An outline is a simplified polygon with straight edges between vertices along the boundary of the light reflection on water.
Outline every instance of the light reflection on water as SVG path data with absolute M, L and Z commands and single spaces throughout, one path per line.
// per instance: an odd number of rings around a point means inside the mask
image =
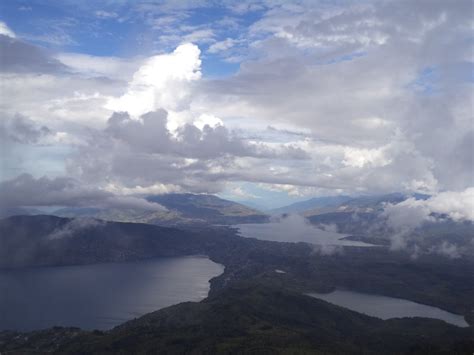
M 206 297 L 210 287 L 209 280 L 223 272 L 223 267 L 204 257 L 174 257 L 172 258 L 159 258 L 145 261 L 129 263 L 116 263 L 58 267 L 29 268 L 20 270 L 0 271 L 0 329 L 29 330 L 46 328 L 57 325 L 66 326 L 76 326 L 86 329 L 109 329 L 123 322 L 171 305 L 186 301 L 198 301 Z
M 269 223 L 257 224 L 240 224 L 233 226 L 238 228 L 241 236 L 250 238 L 254 238 L 262 240 L 282 242 L 303 242 L 320 245 L 348 246 L 373 247 L 373 244 L 356 241 L 341 239 L 349 235 L 326 230 L 319 229 L 312 225 L 302 217 L 298 215 L 290 215 L 290 216 L 273 221 Z
M 385 319 L 407 317 L 421 317 L 439 319 L 451 324 L 463 327 L 469 326 L 463 316 L 451 313 L 432 306 L 425 305 L 403 299 L 389 297 L 355 292 L 342 290 L 337 290 L 328 294 L 312 293 L 308 293 L 308 295 L 334 304 L 343 307 L 378 318 Z

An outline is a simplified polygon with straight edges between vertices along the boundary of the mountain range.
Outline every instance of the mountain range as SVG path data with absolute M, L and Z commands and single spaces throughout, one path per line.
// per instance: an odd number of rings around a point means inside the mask
M 273 214 L 285 214 L 298 213 L 307 216 L 312 216 L 320 214 L 336 212 L 372 212 L 382 210 L 385 203 L 390 203 L 395 204 L 403 201 L 410 197 L 417 199 L 427 199 L 429 195 L 417 194 L 407 195 L 400 193 L 392 193 L 390 194 L 352 197 L 343 195 L 318 197 L 299 202 L 275 209 L 269 211 Z
M 299 213 L 311 210 L 318 208 L 331 207 L 336 207 L 343 203 L 352 199 L 350 196 L 344 196 L 334 196 L 318 197 L 298 202 L 285 206 L 279 208 L 273 209 L 269 211 L 273 214 L 282 214 Z
M 236 202 L 223 199 L 213 195 L 199 194 L 175 194 L 152 195 L 145 198 L 150 202 L 157 203 L 165 208 L 153 211 L 135 208 L 106 208 L 84 207 L 69 207 L 56 210 L 51 214 L 62 217 L 88 217 L 111 221 L 145 223 L 167 226 L 198 225 L 212 224 L 221 225 L 228 225 L 246 223 L 261 223 L 268 222 L 270 216 L 258 210 Z M 400 193 L 393 193 L 385 195 L 352 197 L 348 196 L 330 196 L 313 198 L 268 211 L 269 215 L 294 214 L 301 214 L 312 220 L 314 216 L 338 213 L 346 214 L 355 212 L 360 213 L 374 213 L 382 210 L 385 203 L 398 203 L 410 197 Z M 12 215 L 24 214 L 28 215 L 41 213 L 41 211 L 30 209 L 5 211 L 4 217 Z M 425 199 L 429 196 L 417 194 L 412 196 L 418 199 Z
M 267 221 L 268 216 L 261 212 L 238 203 L 231 201 L 222 199 L 214 195 L 196 194 L 169 194 L 148 196 L 147 200 L 158 204 L 164 207 L 162 210 L 154 211 L 141 209 L 121 208 L 63 208 L 55 211 L 53 214 L 61 217 L 88 217 L 111 221 L 146 223 L 166 226 L 219 224 L 226 225 L 244 223 L 261 223 Z

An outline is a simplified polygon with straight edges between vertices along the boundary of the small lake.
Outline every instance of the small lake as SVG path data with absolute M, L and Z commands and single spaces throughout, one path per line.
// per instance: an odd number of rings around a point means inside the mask
M 319 245 L 344 246 L 374 247 L 375 245 L 358 241 L 347 240 L 341 239 L 349 236 L 346 234 L 338 233 L 334 231 L 320 229 L 310 224 L 304 217 L 297 215 L 290 215 L 290 216 L 278 219 L 269 223 L 255 224 L 240 224 L 233 226 L 239 228 L 239 234 L 243 237 L 254 238 L 262 240 L 282 242 L 304 242 Z
M 465 321 L 463 316 L 451 313 L 438 308 L 421 304 L 403 299 L 341 290 L 337 290 L 328 294 L 312 293 L 308 293 L 308 295 L 351 310 L 371 316 L 383 319 L 410 317 L 419 317 L 439 319 L 451 324 L 461 327 L 469 327 L 468 323 Z
M 209 280 L 223 272 L 223 266 L 215 263 L 204 257 L 185 257 L 160 258 L 139 262 L 96 264 L 90 265 L 30 268 L 25 269 L 0 271 L 0 330 L 33 330 L 56 326 L 76 326 L 86 329 L 109 329 L 126 321 L 165 307 L 185 301 L 198 301 L 207 297 L 210 287 Z

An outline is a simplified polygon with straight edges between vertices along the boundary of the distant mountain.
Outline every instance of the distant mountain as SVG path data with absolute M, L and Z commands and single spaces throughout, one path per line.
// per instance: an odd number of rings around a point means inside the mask
M 16 207 L 8 208 L 0 207 L 0 218 L 6 218 L 11 216 L 20 215 L 36 215 L 41 214 L 43 213 L 39 210 L 32 208 L 28 208 Z
M 382 245 L 391 245 L 397 232 L 387 221 L 387 216 L 383 214 L 381 205 L 355 205 L 344 206 L 338 211 L 332 212 L 308 211 L 305 216 L 306 220 L 317 227 L 325 229 L 329 226 L 338 232 L 350 235 L 347 239 Z M 470 221 L 456 221 L 446 216 L 440 216 L 430 221 L 424 221 L 414 228 L 407 229 L 404 236 L 407 250 L 415 250 L 419 253 L 435 253 L 454 258 L 474 258 L 474 243 L 472 242 L 474 234 L 474 223 Z
M 383 204 L 388 203 L 396 204 L 405 200 L 410 196 L 400 193 L 393 193 L 389 194 L 370 196 L 362 196 L 350 199 L 339 205 L 339 209 L 347 211 L 349 209 L 368 209 L 367 213 L 372 210 L 376 210 L 383 207 Z
M 312 198 L 308 200 L 303 201 L 294 203 L 287 206 L 282 207 L 270 210 L 272 214 L 297 213 L 315 209 L 317 208 L 332 207 L 338 206 L 343 203 L 350 200 L 352 198 L 348 196 L 328 196 L 322 197 Z
M 244 223 L 259 223 L 267 221 L 268 216 L 261 212 L 238 203 L 222 199 L 213 195 L 195 194 L 167 194 L 146 197 L 148 201 L 158 203 L 167 208 L 167 211 L 150 211 L 138 209 L 112 208 L 114 209 L 82 208 L 66 208 L 55 211 L 54 215 L 65 217 L 89 217 L 112 221 L 146 223 L 167 226 L 194 225 L 199 224 L 221 224 L 226 225 Z
M 220 198 L 214 195 L 196 194 L 166 194 L 147 197 L 147 201 L 156 202 L 173 211 L 177 211 L 182 217 L 192 219 L 197 219 L 205 221 L 209 223 L 218 224 L 256 223 L 267 221 L 267 216 L 261 212 L 238 203 Z
M 384 203 L 398 203 L 403 201 L 410 197 L 414 197 L 416 199 L 426 199 L 430 196 L 421 194 L 406 195 L 401 193 L 392 193 L 390 194 L 353 197 L 341 195 L 342 196 L 331 196 L 314 198 L 271 210 L 269 211 L 273 214 L 296 213 L 304 214 L 306 216 L 311 216 L 324 213 L 341 212 L 371 212 L 382 209 Z
M 430 197 L 427 195 L 418 194 L 408 195 L 400 193 L 393 193 L 389 194 L 368 196 L 362 196 L 350 198 L 334 206 L 328 206 L 325 208 L 315 208 L 304 211 L 304 216 L 312 216 L 324 213 L 343 212 L 350 212 L 369 213 L 382 211 L 385 203 L 397 204 L 411 197 L 418 199 L 426 199 Z
M 237 201 L 233 201 L 245 206 L 258 211 L 266 213 L 270 210 L 269 209 L 264 203 L 261 203 L 264 201 L 250 200 L 239 200 Z

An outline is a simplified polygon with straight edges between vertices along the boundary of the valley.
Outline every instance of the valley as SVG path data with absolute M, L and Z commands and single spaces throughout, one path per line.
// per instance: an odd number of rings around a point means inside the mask
M 100 0 L 94 1 L 0 0 L 0 355 L 311 355 L 474 355 L 474 81 L 473 0 Z
M 204 301 L 173 306 L 110 330 L 98 332 L 89 332 L 72 328 L 54 328 L 21 335 L 16 331 L 2 331 L 0 338 L 0 350 L 20 353 L 26 349 L 43 349 L 40 351 L 107 353 L 126 343 L 133 349 L 142 344 L 144 350 L 158 346 L 175 351 L 192 345 L 197 349 L 251 349 L 260 346 L 268 352 L 278 337 L 282 337 L 287 348 L 303 353 L 314 348 L 323 351 L 332 347 L 344 352 L 356 346 L 350 339 L 342 342 L 335 334 L 342 331 L 359 332 L 363 329 L 370 329 L 369 334 L 376 331 L 378 342 L 391 341 L 389 349 L 395 353 L 402 346 L 405 350 L 419 347 L 425 352 L 468 348 L 473 344 L 474 301 L 474 260 L 469 258 L 450 259 L 428 254 L 414 259 L 404 251 L 394 252 L 385 247 L 372 247 L 342 246 L 337 252 L 325 253 L 313 245 L 302 242 L 279 242 L 241 237 L 235 227 L 213 226 L 170 228 L 146 224 L 109 222 L 86 219 L 68 219 L 50 216 L 21 216 L 0 220 L 2 245 L 9 245 L 9 253 L 2 255 L 2 269 L 15 268 L 134 261 L 166 256 L 206 255 L 214 262 L 224 266 L 224 273 L 210 280 L 209 297 Z M 462 329 L 434 319 L 410 318 L 379 320 L 305 296 L 306 293 L 329 293 L 339 289 L 404 299 L 460 315 L 472 326 Z M 296 307 L 314 309 L 314 316 L 307 315 L 311 321 L 303 321 L 298 313 L 284 314 L 259 311 L 267 306 L 292 309 Z M 358 347 L 369 353 L 378 351 L 377 345 L 366 337 L 358 337 Z M 225 332 L 215 338 L 199 337 L 200 332 L 214 332 L 219 329 Z M 146 341 L 137 335 L 144 326 L 149 334 Z M 341 318 L 334 329 L 329 320 L 336 314 Z M 437 332 L 446 333 L 442 345 L 436 337 Z M 227 317 L 235 317 L 239 314 L 230 324 Z M 323 329 L 326 335 L 316 336 Z M 216 317 L 214 322 L 205 317 Z M 289 333 L 282 334 L 283 329 L 288 329 Z M 302 330 L 306 341 L 301 339 Z

